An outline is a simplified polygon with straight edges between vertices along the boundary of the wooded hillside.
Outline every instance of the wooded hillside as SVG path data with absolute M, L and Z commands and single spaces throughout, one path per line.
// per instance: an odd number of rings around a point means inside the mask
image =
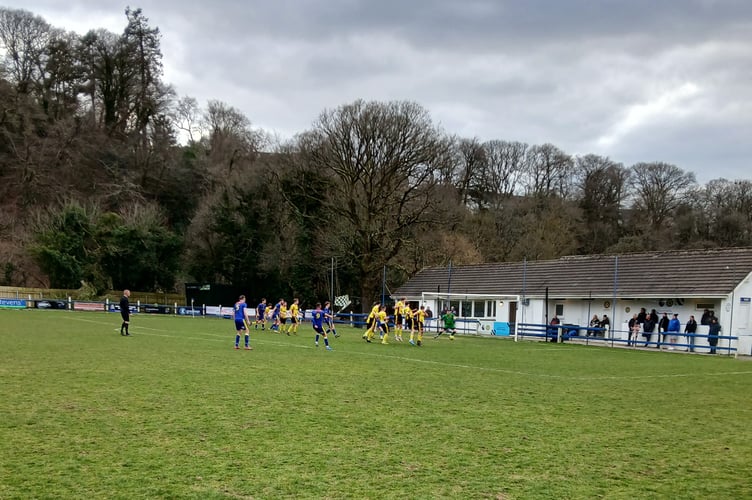
M 230 103 L 214 100 L 202 105 L 163 82 L 160 34 L 140 9 L 126 9 L 122 34 L 95 28 L 81 37 L 26 11 L 0 8 L 0 285 L 78 288 L 84 283 L 97 289 L 177 290 L 184 281 L 218 282 L 246 287 L 251 295 L 298 297 L 309 302 L 329 296 L 332 258 L 336 260 L 335 290 L 370 302 L 380 294 L 384 266 L 392 289 L 424 266 L 556 258 L 563 255 L 706 247 L 752 245 L 752 181 L 715 180 L 701 186 L 681 167 L 657 161 L 627 166 L 596 155 L 572 156 L 554 145 L 456 137 L 438 126 L 425 108 L 414 102 L 351 102 L 322 112 L 309 129 L 280 144 Z

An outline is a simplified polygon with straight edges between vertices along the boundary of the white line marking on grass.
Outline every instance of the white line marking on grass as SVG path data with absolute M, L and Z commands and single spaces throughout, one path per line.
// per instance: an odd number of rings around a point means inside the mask
M 580 376 L 571 376 L 526 372 L 494 367 L 487 367 L 414 358 L 403 356 L 392 355 L 368 352 L 350 351 L 340 351 L 351 354 L 392 359 L 448 367 L 510 374 L 529 377 L 536 377 L 554 379 L 582 381 L 603 380 L 647 380 L 661 378 L 682 378 L 702 376 L 752 375 L 752 371 L 717 372 L 643 375 L 607 376 L 597 375 L 584 377 Z M 141 333 L 141 335 L 160 337 L 210 341 L 215 342 L 227 342 L 228 338 L 220 338 L 220 334 L 209 332 L 198 332 L 198 333 L 212 338 L 175 335 L 173 330 L 169 330 L 138 326 L 136 330 L 147 330 L 170 333 L 174 335 L 164 335 L 153 333 Z M 312 346 L 291 344 L 277 341 L 260 340 L 254 336 L 254 344 L 306 349 L 316 349 Z M 113 324 L 80 318 L 68 318 L 77 321 L 111 326 Z M 542 349 L 549 350 L 564 351 L 555 348 Z M 538 352 L 541 350 L 530 350 Z

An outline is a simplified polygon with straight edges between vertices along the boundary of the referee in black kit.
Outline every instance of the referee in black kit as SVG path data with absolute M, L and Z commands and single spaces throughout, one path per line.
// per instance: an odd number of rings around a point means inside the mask
M 121 299 L 119 304 L 121 315 L 123 320 L 120 332 L 122 336 L 130 336 L 128 329 L 129 325 L 130 308 L 129 301 L 130 291 L 126 289 L 123 291 L 123 295 Z

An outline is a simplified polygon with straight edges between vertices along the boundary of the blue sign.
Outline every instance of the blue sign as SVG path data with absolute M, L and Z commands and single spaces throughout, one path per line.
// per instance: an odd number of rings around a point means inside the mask
M 740 300 L 741 304 L 745 304 L 750 305 L 748 304 L 752 303 L 752 298 L 750 297 L 740 297 Z
M 492 333 L 497 336 L 510 336 L 510 327 L 508 322 L 494 322 L 493 329 Z
M 23 299 L 0 299 L 0 308 L 27 308 L 27 301 Z
M 177 310 L 177 315 L 200 316 L 204 313 L 203 312 L 202 308 L 198 307 L 194 308 L 188 306 L 182 307 L 184 306 L 179 306 Z

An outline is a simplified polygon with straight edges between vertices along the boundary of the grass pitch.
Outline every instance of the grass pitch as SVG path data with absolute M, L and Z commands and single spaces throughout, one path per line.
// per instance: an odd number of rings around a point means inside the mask
M 302 325 L 298 337 L 251 330 L 253 351 L 235 351 L 232 321 L 137 315 L 132 319 L 131 338 L 120 337 L 118 314 L 28 310 L 0 312 L 0 498 L 495 498 L 752 498 L 752 435 L 752 363 L 728 358 L 478 338 L 425 340 L 425 346 L 365 344 L 360 331 L 340 326 L 331 353 L 314 347 L 311 325 Z

